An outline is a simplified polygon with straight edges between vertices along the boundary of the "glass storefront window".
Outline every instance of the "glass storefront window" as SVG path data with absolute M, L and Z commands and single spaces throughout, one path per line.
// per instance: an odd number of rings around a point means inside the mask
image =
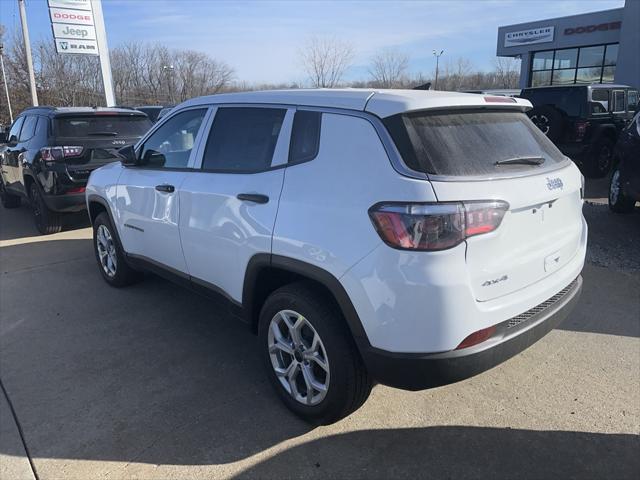
M 618 44 L 611 44 L 567 49 L 533 52 L 531 67 L 531 86 L 560 85 L 579 83 L 613 83 L 618 50 Z
M 552 85 L 564 85 L 576 83 L 574 82 L 576 71 L 575 69 L 569 69 L 565 70 L 554 70 L 552 77 Z
M 599 83 L 600 81 L 602 67 L 599 66 L 597 67 L 580 68 L 577 70 L 576 83 Z
M 551 85 L 551 69 L 546 71 L 532 72 L 532 77 L 531 86 L 544 86 Z
M 616 67 L 614 66 L 607 66 L 609 67 L 604 67 L 603 72 L 602 79 L 602 83 L 613 83 L 614 79 L 614 76 Z
M 618 49 L 618 44 L 613 44 L 611 45 L 607 45 L 606 50 L 604 62 L 604 65 L 616 65 L 617 63 Z
M 553 67 L 554 69 L 558 69 L 575 68 L 577 63 L 578 48 L 574 49 L 556 50 L 555 55 Z
M 553 65 L 553 59 L 554 51 L 545 51 L 541 52 L 534 52 L 532 70 L 536 71 L 539 70 L 548 70 L 552 69 Z
M 603 60 L 605 49 L 605 45 L 590 47 L 580 49 L 579 56 L 578 67 L 589 67 L 600 66 L 603 64 Z

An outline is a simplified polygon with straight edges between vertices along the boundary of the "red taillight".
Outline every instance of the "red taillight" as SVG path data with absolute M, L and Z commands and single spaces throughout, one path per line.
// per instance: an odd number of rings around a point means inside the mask
M 466 337 L 456 348 L 456 350 L 467 348 L 481 343 L 488 339 L 494 334 L 496 329 L 494 325 L 490 327 L 486 328 L 475 332 Z
M 584 137 L 589 126 L 589 122 L 576 122 L 575 127 L 575 132 L 576 140 L 579 141 L 583 140 Z
M 410 250 L 429 251 L 443 250 L 456 246 L 467 238 L 472 236 L 491 232 L 498 228 L 509 206 L 505 201 L 482 201 L 480 202 L 459 202 L 419 204 L 415 203 L 403 204 L 379 204 L 371 208 L 369 213 L 375 228 L 384 242 L 394 248 Z
M 63 160 L 67 158 L 77 157 L 82 155 L 85 147 L 79 146 L 53 146 L 51 147 L 45 147 L 41 148 L 41 157 L 43 161 L 51 162 Z
M 66 192 L 66 194 L 73 194 L 84 193 L 86 189 L 85 187 L 73 187 L 75 188 L 68 189 Z

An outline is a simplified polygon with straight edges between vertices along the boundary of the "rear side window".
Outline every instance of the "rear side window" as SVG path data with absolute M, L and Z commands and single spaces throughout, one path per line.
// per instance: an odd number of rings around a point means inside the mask
M 421 112 L 392 116 L 384 121 L 406 164 L 411 169 L 429 174 L 454 176 L 501 175 L 508 173 L 518 173 L 541 168 L 528 162 L 544 160 L 541 166 L 545 167 L 564 161 L 564 156 L 528 118 L 524 113 L 499 111 L 491 112 L 479 112 L 467 111 L 456 113 L 427 113 Z
M 19 141 L 23 142 L 29 140 L 34 136 L 37 122 L 38 121 L 38 117 L 34 115 L 30 115 L 25 118 L 24 124 L 20 133 Z
M 55 130 L 55 135 L 61 137 L 141 137 L 152 126 L 152 122 L 145 116 L 141 115 L 122 115 L 94 114 L 69 117 L 59 117 L 54 120 Z
M 262 171 L 270 168 L 273 155 L 286 111 L 285 109 L 263 108 L 225 107 L 218 109 L 207 141 L 202 164 L 202 169 L 224 172 L 248 173 Z
M 638 91 L 634 90 L 629 90 L 628 93 L 628 107 L 629 111 L 635 111 L 635 110 L 638 106 Z
M 564 112 L 569 116 L 576 117 L 582 115 L 582 108 L 587 102 L 587 88 L 566 87 L 564 88 L 550 88 L 546 87 L 536 89 L 524 90 L 521 96 L 531 101 L 534 107 L 545 105 L 551 105 Z
M 613 91 L 613 113 L 625 112 L 625 92 L 620 90 L 615 90 L 617 91 Z
M 298 163 L 312 160 L 317 156 L 319 149 L 321 121 L 322 116 L 321 112 L 307 111 L 296 111 L 294 118 L 289 153 L 289 163 Z

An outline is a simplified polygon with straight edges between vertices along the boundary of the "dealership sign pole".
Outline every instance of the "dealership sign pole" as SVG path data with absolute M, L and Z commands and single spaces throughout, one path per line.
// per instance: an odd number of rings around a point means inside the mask
M 108 48 L 102 11 L 101 0 L 48 0 L 49 10 L 57 53 L 66 54 L 79 54 L 99 56 L 107 106 L 114 106 L 115 102 Z

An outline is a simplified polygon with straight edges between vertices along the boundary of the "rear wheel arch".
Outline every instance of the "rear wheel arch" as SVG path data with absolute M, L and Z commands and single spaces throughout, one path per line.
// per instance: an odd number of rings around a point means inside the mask
M 345 320 L 358 348 L 368 346 L 369 342 L 359 317 L 348 295 L 337 278 L 322 268 L 294 259 L 277 255 L 263 254 L 256 254 L 249 262 L 245 275 L 242 303 L 246 317 L 253 331 L 257 334 L 258 328 L 258 322 L 261 309 L 269 295 L 282 286 L 293 283 L 300 282 L 307 284 L 334 304 Z

